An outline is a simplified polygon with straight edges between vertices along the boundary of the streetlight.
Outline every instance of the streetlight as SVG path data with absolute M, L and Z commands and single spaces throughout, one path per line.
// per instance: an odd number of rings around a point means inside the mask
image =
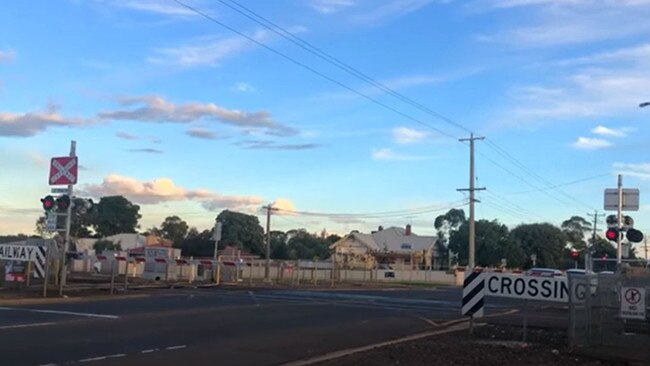
M 650 106 L 650 102 L 642 102 L 644 103 L 640 103 L 639 106 L 641 108 L 647 107 Z

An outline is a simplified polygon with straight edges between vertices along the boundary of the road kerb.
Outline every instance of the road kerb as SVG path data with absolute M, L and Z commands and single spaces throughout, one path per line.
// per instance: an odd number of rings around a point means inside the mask
M 468 329 L 468 324 L 463 323 L 441 330 L 429 331 L 408 336 L 393 340 L 381 342 L 369 345 L 341 350 L 305 359 L 293 361 L 280 365 L 282 366 L 303 366 L 310 365 L 321 362 L 327 361 L 378 348 L 402 343 L 437 335 L 459 331 Z
M 36 298 L 8 299 L 0 300 L 0 306 L 34 305 L 58 304 L 63 303 L 77 303 L 99 301 L 117 300 L 128 299 L 133 299 L 149 297 L 152 295 L 148 294 L 136 294 L 130 295 L 99 295 L 95 296 L 69 297 Z

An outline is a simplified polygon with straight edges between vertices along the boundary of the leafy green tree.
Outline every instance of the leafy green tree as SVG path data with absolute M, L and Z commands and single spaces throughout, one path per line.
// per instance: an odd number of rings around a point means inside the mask
M 162 222 L 160 232 L 162 237 L 170 240 L 176 243 L 180 243 L 188 234 L 189 227 L 187 223 L 177 216 L 169 216 Z
M 271 258 L 276 259 L 289 259 L 290 254 L 287 243 L 288 239 L 287 234 L 281 231 L 270 231 Z
M 581 216 L 572 216 L 571 218 L 562 222 L 561 227 L 562 230 L 565 234 L 572 248 L 579 250 L 584 250 L 587 245 L 585 238 L 592 230 L 592 224 Z
M 213 257 L 215 242 L 212 238 L 212 230 L 204 230 L 200 232 L 195 228 L 192 228 L 188 230 L 186 237 L 177 242 L 174 243 L 174 247 L 181 249 L 182 256 L 207 257 Z
M 122 196 L 108 196 L 101 198 L 98 204 L 93 208 L 91 221 L 93 229 L 100 237 L 104 237 L 122 233 L 136 233 L 136 229 L 139 227 L 138 222 L 141 217 L 139 213 L 140 206 L 134 204 Z
M 329 258 L 330 254 L 329 244 L 327 240 L 319 236 L 311 234 L 304 229 L 299 229 L 286 232 L 289 238 L 288 243 L 289 252 L 292 259 L 312 259 L 316 258 L 321 259 Z
M 229 210 L 224 210 L 217 216 L 217 220 L 222 223 L 222 237 L 220 242 L 220 246 L 228 245 L 232 245 L 256 255 L 263 255 L 264 251 L 264 231 L 257 217 L 253 215 L 249 215 Z
M 435 219 L 434 224 L 435 229 L 438 230 L 438 237 L 442 244 L 447 245 L 450 239 L 454 232 L 458 231 L 463 224 L 467 222 L 464 210 L 455 208 L 450 210 L 446 213 L 444 215 L 440 215 Z
M 96 254 L 100 254 L 104 252 L 105 251 L 120 251 L 122 250 L 120 242 L 116 243 L 111 242 L 113 241 L 100 239 L 96 241 L 93 245 L 93 249 L 95 250 Z
M 482 266 L 496 266 L 500 265 L 502 259 L 506 259 L 508 267 L 517 267 L 522 266 L 525 260 L 525 256 L 522 249 L 515 245 L 510 236 L 508 228 L 504 225 L 495 220 L 491 221 L 487 220 L 478 220 L 476 223 L 476 264 Z M 449 242 L 449 249 L 459 255 L 459 260 L 461 264 L 468 264 L 468 252 L 469 222 L 464 222 L 457 230 L 453 232 Z
M 330 245 L 333 244 L 341 239 L 342 237 L 336 234 L 330 234 L 325 238 L 326 240 Z
M 559 228 L 547 223 L 536 223 L 532 224 L 521 224 L 511 231 L 511 237 L 515 245 L 523 250 L 528 259 L 532 253 L 537 255 L 536 265 L 539 267 L 559 268 L 562 266 L 567 240 L 566 234 Z M 527 265 L 531 262 L 527 260 Z

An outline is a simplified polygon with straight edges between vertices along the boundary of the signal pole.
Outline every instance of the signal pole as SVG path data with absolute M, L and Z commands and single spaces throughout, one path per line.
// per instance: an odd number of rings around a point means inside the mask
M 622 259 L 622 238 L 620 234 L 621 230 L 623 226 L 622 218 L 623 202 L 623 189 L 622 176 L 620 173 L 618 176 L 618 182 L 617 186 L 618 192 L 618 220 L 617 227 L 618 225 L 617 240 L 617 267 L 619 271 L 621 271 Z
M 475 191 L 485 190 L 487 188 L 476 188 L 475 185 L 474 141 L 484 139 L 484 137 L 475 137 L 473 133 L 471 133 L 469 138 L 463 138 L 458 140 L 462 142 L 469 141 L 470 153 L 469 176 L 469 188 L 463 189 L 457 189 L 457 191 L 469 191 L 469 245 L 469 256 L 468 265 L 472 271 L 475 266 L 475 202 L 478 202 L 475 198 Z
M 69 204 L 67 210 L 65 226 L 65 230 L 63 250 L 61 271 L 62 269 L 59 293 L 60 296 L 63 296 L 63 291 L 66 284 L 67 272 L 67 253 L 70 247 L 70 234 L 71 224 L 72 204 Z M 70 147 L 70 152 L 69 157 L 76 157 L 76 141 L 72 140 Z M 73 185 L 69 184 L 67 189 L 67 193 L 68 197 L 72 200 L 73 196 Z

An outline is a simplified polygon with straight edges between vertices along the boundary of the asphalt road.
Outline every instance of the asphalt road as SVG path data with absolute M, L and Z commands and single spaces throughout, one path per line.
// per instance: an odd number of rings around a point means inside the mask
M 180 289 L 144 292 L 143 297 L 78 303 L 0 307 L 0 365 L 57 365 L 80 364 L 93 366 L 122 365 L 277 365 L 338 350 L 366 345 L 444 327 L 446 322 L 460 321 L 460 289 L 373 291 L 328 291 Z M 488 302 L 485 321 L 520 324 L 523 303 L 500 299 Z M 529 304 L 530 326 L 566 326 L 566 310 L 541 304 Z

